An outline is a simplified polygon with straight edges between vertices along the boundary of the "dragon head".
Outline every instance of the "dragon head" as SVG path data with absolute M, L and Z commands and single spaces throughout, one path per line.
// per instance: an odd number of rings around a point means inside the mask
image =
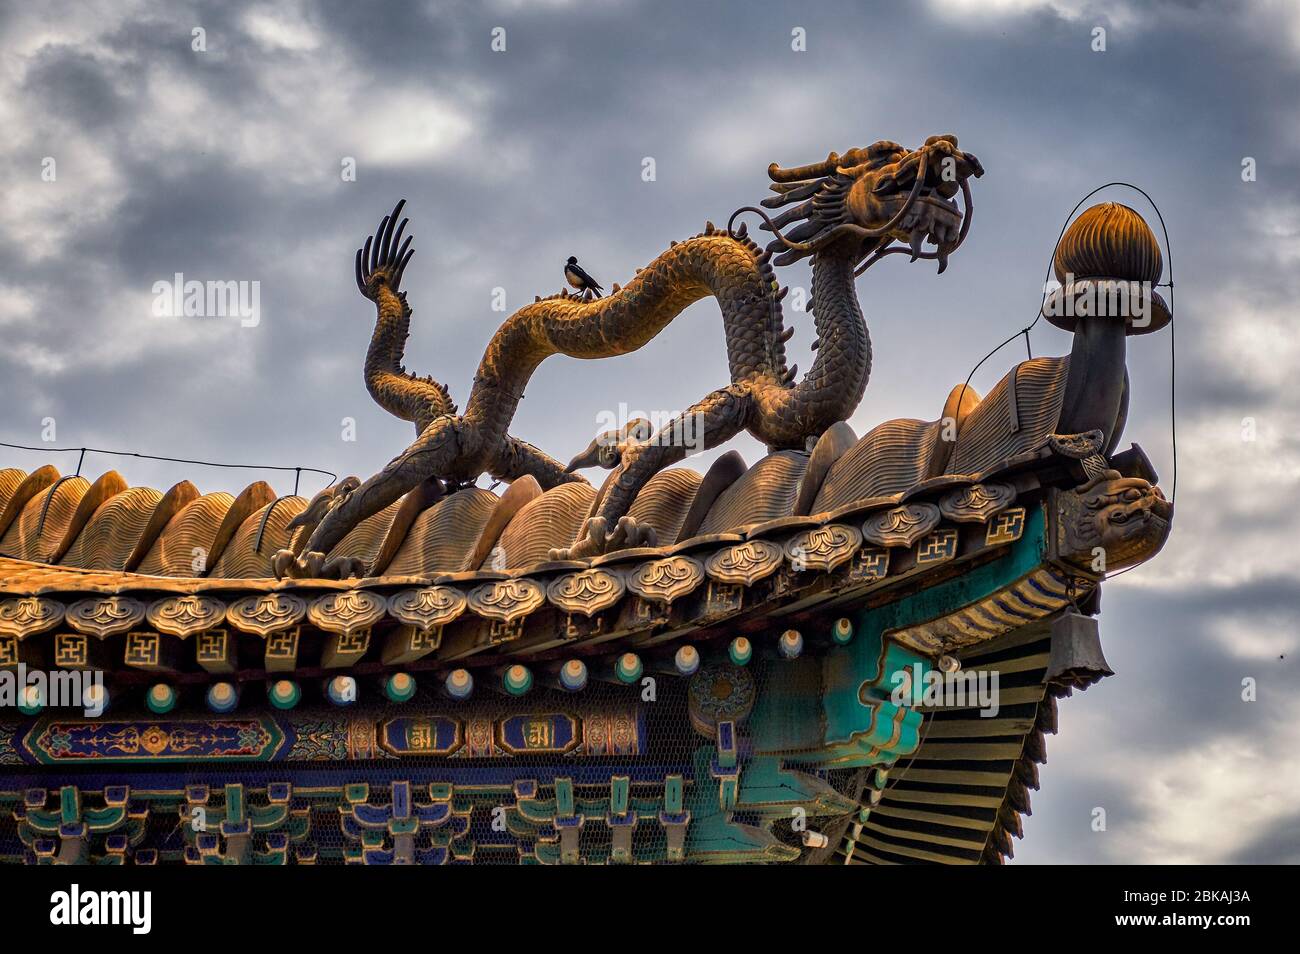
M 1063 495 L 1062 504 L 1069 512 L 1062 514 L 1066 551 L 1075 559 L 1091 562 L 1098 546 L 1106 552 L 1106 570 L 1111 571 L 1145 560 L 1159 550 L 1169 535 L 1172 507 L 1159 488 L 1142 478 L 1122 476 L 1118 471 L 1106 470 L 1071 493 Z
M 767 249 L 783 253 L 774 260 L 777 265 L 788 264 L 843 242 L 862 260 L 858 274 L 888 253 L 910 251 L 913 262 L 919 258 L 938 260 L 940 274 L 945 270 L 949 255 L 963 242 L 970 226 L 972 206 L 968 179 L 984 175 L 979 159 L 959 149 L 955 135 L 931 136 L 920 149 L 910 150 L 890 140 L 838 154 L 832 152 L 824 162 L 788 169 L 772 164 L 768 171 L 776 195 L 761 202 L 768 209 L 792 206 L 761 227 L 777 235 Z M 964 211 L 955 200 L 958 191 L 963 195 Z M 780 230 L 794 222 L 800 223 L 786 234 Z M 922 250 L 927 241 L 936 247 L 931 253 Z

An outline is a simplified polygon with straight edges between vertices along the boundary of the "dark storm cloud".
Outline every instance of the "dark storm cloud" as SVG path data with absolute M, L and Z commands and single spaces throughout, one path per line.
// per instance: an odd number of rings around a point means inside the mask
M 1265 830 L 1260 832 L 1255 839 L 1227 859 L 1229 864 L 1300 865 L 1300 810 L 1279 819 Z
M 228 460 L 311 465 L 366 476 L 408 443 L 411 430 L 370 403 L 359 374 L 373 315 L 352 284 L 352 253 L 398 197 L 407 197 L 417 252 L 407 283 L 415 312 L 406 365 L 444 380 L 463 403 L 484 344 L 505 315 L 490 308 L 493 288 L 505 288 L 509 310 L 560 287 L 563 259 L 575 253 L 605 285 L 624 281 L 668 244 L 764 196 L 768 161 L 797 165 L 885 137 L 910 143 L 950 130 L 985 162 L 971 237 L 943 277 L 895 258 L 872 270 L 859 286 L 877 353 L 870 388 L 852 423 L 861 432 L 890 416 L 936 417 L 947 392 L 991 346 L 1032 320 L 1053 241 L 1067 212 L 1085 192 L 1113 178 L 1134 181 L 1155 197 L 1171 230 L 1177 291 L 1181 490 L 1175 536 L 1158 560 L 1107 590 L 1101 627 L 1117 677 L 1062 703 L 1062 729 L 1017 857 L 1029 861 L 1126 860 L 1155 844 L 1155 858 L 1257 860 L 1295 856 L 1295 817 L 1260 809 L 1258 833 L 1223 826 L 1184 846 L 1176 807 L 1152 797 L 1149 780 L 1176 777 L 1211 741 L 1241 737 L 1295 752 L 1293 664 L 1233 645 L 1231 633 L 1296 632 L 1295 516 L 1266 502 L 1294 499 L 1300 467 L 1292 360 L 1300 361 L 1292 303 L 1300 292 L 1300 157 L 1295 132 L 1300 18 L 1278 4 L 1028 2 L 1020 5 L 842 3 L 669 3 L 170 4 L 0 9 L 0 116 L 11 132 L 0 152 L 6 191 L 0 207 L 0 438 L 38 444 L 44 416 L 58 420 L 59 441 Z M 636 355 L 596 363 L 554 358 L 540 368 L 512 429 L 564 459 L 584 445 L 604 409 L 679 410 L 727 380 L 717 307 L 703 302 Z M 253 329 L 228 319 L 150 319 L 151 287 L 179 271 L 188 278 L 261 282 L 262 322 Z M 1128 429 L 1169 479 L 1169 334 L 1129 339 L 1134 402 Z M 86 469 L 118 466 L 132 483 L 238 490 L 252 474 L 103 458 Z M 975 375 L 982 394 L 1024 353 L 1018 340 Z M 808 368 L 811 317 L 788 311 L 794 358 Z M 1066 352 L 1070 338 L 1040 321 L 1032 334 L 1035 354 Z M 1237 435 L 1244 417 L 1256 417 L 1267 440 L 1246 454 Z M 1113 189 L 1099 197 L 1129 203 L 1157 224 L 1139 196 Z M 1087 813 L 1104 804 L 1114 824 L 1094 836 Z M 1260 702 L 1240 702 L 1242 676 L 1259 679 Z M 0 462 L 32 469 L 49 455 L 15 453 Z M 1276 771 L 1242 781 L 1258 790 L 1292 776 Z M 39 180 L 44 156 L 59 160 L 58 183 Z M 343 157 L 357 158 L 357 182 L 339 179 Z M 1107 28 L 1107 52 L 1089 49 L 1094 26 Z M 808 53 L 790 50 L 792 28 L 807 31 Z M 489 49 L 492 28 L 506 28 L 507 52 Z M 791 268 L 781 280 L 807 288 L 807 269 Z M 191 50 L 193 27 L 206 30 L 208 53 Z M 1242 182 L 1243 158 L 1255 159 L 1259 181 Z M 734 442 L 752 462 L 762 450 L 745 437 Z M 643 158 L 656 160 L 657 181 L 641 181 Z M 341 441 L 343 419 L 356 419 L 357 441 Z

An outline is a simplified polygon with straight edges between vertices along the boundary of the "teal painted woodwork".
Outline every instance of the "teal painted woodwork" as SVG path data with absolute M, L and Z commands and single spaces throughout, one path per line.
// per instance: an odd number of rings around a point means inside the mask
M 1038 568 L 1046 557 L 1046 518 L 1041 506 L 1028 512 L 1025 532 L 1003 557 L 892 603 L 859 611 L 853 618 L 854 641 L 825 656 L 823 703 L 826 727 L 824 749 L 813 761 L 841 766 L 891 765 L 902 755 L 913 753 L 919 744 L 920 713 L 894 705 L 890 698 L 896 684 L 895 673 L 919 665 L 922 677 L 932 668 L 930 660 L 888 639 L 887 634 L 896 629 L 934 619 L 978 601 L 1011 584 Z M 923 682 L 917 679 L 913 689 L 918 691 Z

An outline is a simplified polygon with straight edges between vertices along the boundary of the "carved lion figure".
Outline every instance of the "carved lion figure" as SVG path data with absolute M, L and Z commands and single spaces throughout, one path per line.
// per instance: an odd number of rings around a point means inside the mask
M 1071 492 L 1059 496 L 1063 539 L 1062 554 L 1072 560 L 1094 567 L 1097 547 L 1105 550 L 1105 563 L 1098 568 L 1105 572 L 1112 572 L 1145 560 L 1160 550 L 1168 537 L 1173 508 L 1159 488 L 1142 478 L 1122 476 L 1117 470 L 1107 470 Z

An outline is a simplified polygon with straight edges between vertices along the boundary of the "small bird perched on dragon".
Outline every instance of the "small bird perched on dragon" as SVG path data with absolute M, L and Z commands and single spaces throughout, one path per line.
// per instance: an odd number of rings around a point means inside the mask
M 592 291 L 596 297 L 601 297 L 604 291 L 602 286 L 597 282 L 580 266 L 575 256 L 569 256 L 564 271 L 568 284 L 580 292 Z

